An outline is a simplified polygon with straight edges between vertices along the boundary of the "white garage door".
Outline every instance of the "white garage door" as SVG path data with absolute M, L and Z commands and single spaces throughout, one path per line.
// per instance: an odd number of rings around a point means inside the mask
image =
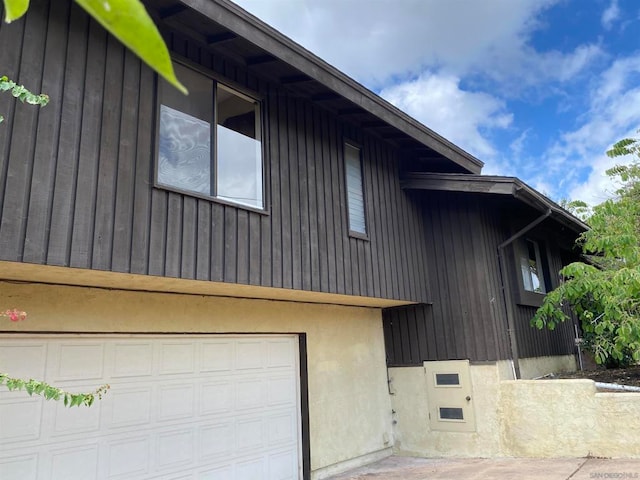
M 301 451 L 298 341 L 296 335 L 232 336 L 32 336 L 0 336 L 0 370 L 18 376 L 39 378 L 70 391 L 90 391 L 102 383 L 111 384 L 111 391 L 91 407 L 66 408 L 59 402 L 53 402 L 0 388 L 0 479 L 7 480 L 168 479 L 301 479 Z

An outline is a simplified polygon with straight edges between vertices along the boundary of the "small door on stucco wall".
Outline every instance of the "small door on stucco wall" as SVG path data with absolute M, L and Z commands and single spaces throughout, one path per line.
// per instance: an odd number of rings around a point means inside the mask
M 430 426 L 432 430 L 459 432 L 474 432 L 476 428 L 473 401 L 473 394 L 468 360 L 424 362 L 424 366 L 426 378 L 429 410 Z

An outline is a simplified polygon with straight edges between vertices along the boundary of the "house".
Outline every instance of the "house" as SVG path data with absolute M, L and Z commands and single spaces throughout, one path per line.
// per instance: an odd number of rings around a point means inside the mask
M 0 127 L 0 304 L 29 311 L 27 322 L 1 326 L 0 367 L 15 375 L 36 376 L 69 390 L 90 390 L 105 382 L 112 386 L 106 398 L 89 409 L 70 409 L 19 393 L 0 391 L 0 466 L 3 478 L 280 478 L 320 478 L 397 452 L 423 454 L 493 454 L 491 392 L 500 378 L 530 377 L 562 367 L 574 368 L 572 325 L 553 333 L 532 330 L 527 323 L 544 293 L 556 285 L 560 266 L 573 258 L 572 244 L 585 225 L 515 178 L 481 176 L 481 162 L 227 0 L 151 0 L 144 2 L 166 37 L 180 77 L 192 93 L 186 98 L 170 88 L 72 2 L 37 0 L 24 20 L 0 25 L 0 64 L 5 74 L 52 98 L 44 110 L 18 105 L 7 95 L 0 96 L 0 110 L 7 119 Z M 434 380 L 425 391 L 425 371 Z

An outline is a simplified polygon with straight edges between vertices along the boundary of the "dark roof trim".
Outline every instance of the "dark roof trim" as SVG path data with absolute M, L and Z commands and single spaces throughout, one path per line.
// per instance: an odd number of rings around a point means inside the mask
M 450 191 L 458 192 L 482 193 L 511 196 L 543 212 L 550 210 L 552 218 L 579 233 L 589 229 L 588 225 L 554 202 L 517 178 L 513 177 L 476 175 L 472 174 L 443 174 L 421 173 L 409 173 L 404 175 L 400 182 L 403 189 Z
M 182 3 L 258 46 L 270 54 L 319 82 L 351 102 L 444 156 L 472 173 L 480 173 L 483 166 L 483 162 L 444 138 L 380 97 L 287 37 L 228 0 L 181 0 Z

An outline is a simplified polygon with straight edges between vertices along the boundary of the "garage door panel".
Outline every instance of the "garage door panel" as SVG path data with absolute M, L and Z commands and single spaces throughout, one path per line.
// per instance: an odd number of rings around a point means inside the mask
M 18 345 L 4 341 L 0 341 L 0 364 L 3 372 L 10 372 L 13 377 L 20 378 L 44 378 L 45 372 L 47 349 L 47 344 L 44 342 L 24 342 Z
M 192 417 L 195 409 L 194 405 L 195 399 L 195 386 L 190 383 L 171 383 L 173 384 L 164 385 L 159 388 L 158 395 L 158 421 L 161 422 Z
M 203 342 L 201 346 L 200 367 L 200 371 L 204 373 L 209 372 L 221 372 L 233 370 L 233 362 L 235 354 L 232 341 L 227 340 L 226 341 L 210 342 Z
M 249 449 L 257 451 L 266 444 L 264 420 L 260 417 L 256 418 L 250 418 L 243 420 L 237 422 L 235 427 L 236 435 L 236 454 Z
M 286 376 L 275 376 L 267 380 L 267 404 L 270 406 L 274 406 L 291 405 L 297 396 L 295 396 L 296 386 L 295 379 L 288 375 Z
M 264 369 L 265 347 L 265 342 L 257 340 L 242 340 L 236 343 L 235 362 L 237 370 Z
M 90 391 L 106 382 L 112 386 L 105 397 L 90 408 L 66 408 L 59 402 L 45 402 L 39 397 L 29 397 L 23 392 L 0 392 L 0 472 L 12 472 L 6 480 L 35 479 L 40 480 L 107 479 L 164 480 L 182 478 L 290 478 L 286 472 L 293 471 L 296 479 L 300 468 L 300 425 L 297 347 L 297 336 L 191 336 L 187 339 L 151 335 L 91 337 L 53 335 L 40 338 L 0 337 L 0 358 L 10 358 L 26 348 L 29 365 L 23 372 L 43 373 L 44 380 L 68 391 Z M 95 360 L 98 365 L 85 365 Z
M 113 347 L 113 371 L 111 375 L 114 378 L 139 377 L 148 377 L 152 375 L 153 368 L 153 345 L 150 341 L 143 343 L 131 343 L 127 344 L 121 343 L 116 343 Z
M 130 438 L 110 443 L 108 447 L 108 461 L 107 470 L 109 479 L 115 479 L 125 477 L 140 478 L 140 476 L 148 474 L 149 472 L 151 449 L 151 438 L 146 437 Z
M 194 429 L 182 429 L 162 433 L 158 435 L 157 442 L 156 461 L 159 468 L 165 468 L 174 467 L 191 464 L 194 460 L 194 452 L 196 452 L 195 437 Z
M 150 420 L 151 409 L 149 407 L 152 403 L 152 388 L 150 387 L 127 390 L 115 391 L 108 392 L 111 397 L 109 417 L 108 415 L 107 419 L 109 423 L 109 427 L 113 429 L 132 427 L 148 424 Z
M 295 442 L 297 432 L 296 425 L 297 416 L 296 416 L 295 412 L 287 412 L 281 415 L 273 416 L 267 420 L 267 436 L 269 445 L 275 445 L 283 443 L 288 443 Z
M 100 421 L 103 405 L 97 402 L 90 408 L 73 407 L 75 408 L 65 407 L 62 402 L 47 402 L 45 406 L 45 412 L 53 410 L 50 414 L 44 416 L 45 420 L 53 418 L 53 427 L 49 430 L 52 437 L 58 437 L 67 435 L 97 433 L 100 429 Z M 79 391 L 91 391 L 96 386 L 88 385 L 82 385 L 77 387 Z
M 39 398 L 24 398 L 24 395 L 19 392 L 12 392 L 12 398 L 8 398 L 0 399 L 0 447 L 22 441 L 37 440 L 40 435 L 40 422 L 42 406 L 43 401 Z
M 244 379 L 237 382 L 235 386 L 236 396 L 236 401 L 235 405 L 236 411 L 240 411 L 259 408 L 262 407 L 265 397 L 265 382 L 261 379 Z
M 291 338 L 278 341 L 272 340 L 267 342 L 268 354 L 267 368 L 282 367 L 295 367 L 295 350 L 291 347 L 293 347 Z
M 57 382 L 73 380 L 77 380 L 84 381 L 93 379 L 98 380 L 105 376 L 104 369 L 105 351 L 103 343 L 78 344 L 76 343 L 60 343 L 50 350 L 50 356 L 52 359 L 53 374 L 48 376 L 51 380 Z
M 38 454 L 32 454 L 16 457 L 0 457 L 0 471 L 10 479 L 35 480 L 37 479 L 38 464 Z
M 211 469 L 201 471 L 197 476 L 198 480 L 227 480 L 233 478 L 233 465 L 225 465 Z
M 232 446 L 235 444 L 235 431 L 233 423 L 230 421 L 225 423 L 218 423 L 201 427 L 199 432 L 200 438 L 199 444 L 200 446 L 200 460 L 205 461 L 214 461 L 220 459 L 225 459 L 233 454 Z
M 201 388 L 200 405 L 200 414 L 205 416 L 208 415 L 213 415 L 232 411 L 233 407 L 233 394 L 234 390 L 231 381 L 227 381 L 223 382 L 213 382 L 203 384 Z
M 178 343 L 162 343 L 160 346 L 160 375 L 193 374 L 195 365 L 195 345 L 191 342 L 182 342 Z
M 261 458 L 236 464 L 235 473 L 234 479 L 241 480 L 249 480 L 260 479 L 265 478 L 266 471 L 264 458 Z
M 50 469 L 51 479 L 80 480 L 84 480 L 98 477 L 98 453 L 99 451 L 97 443 L 86 446 L 80 446 L 74 445 L 63 448 L 53 449 L 50 454 Z
M 298 472 L 293 466 L 296 453 L 294 450 L 287 450 L 287 451 L 271 454 L 268 460 L 268 474 L 265 478 L 269 480 L 294 480 L 298 478 L 297 476 Z

